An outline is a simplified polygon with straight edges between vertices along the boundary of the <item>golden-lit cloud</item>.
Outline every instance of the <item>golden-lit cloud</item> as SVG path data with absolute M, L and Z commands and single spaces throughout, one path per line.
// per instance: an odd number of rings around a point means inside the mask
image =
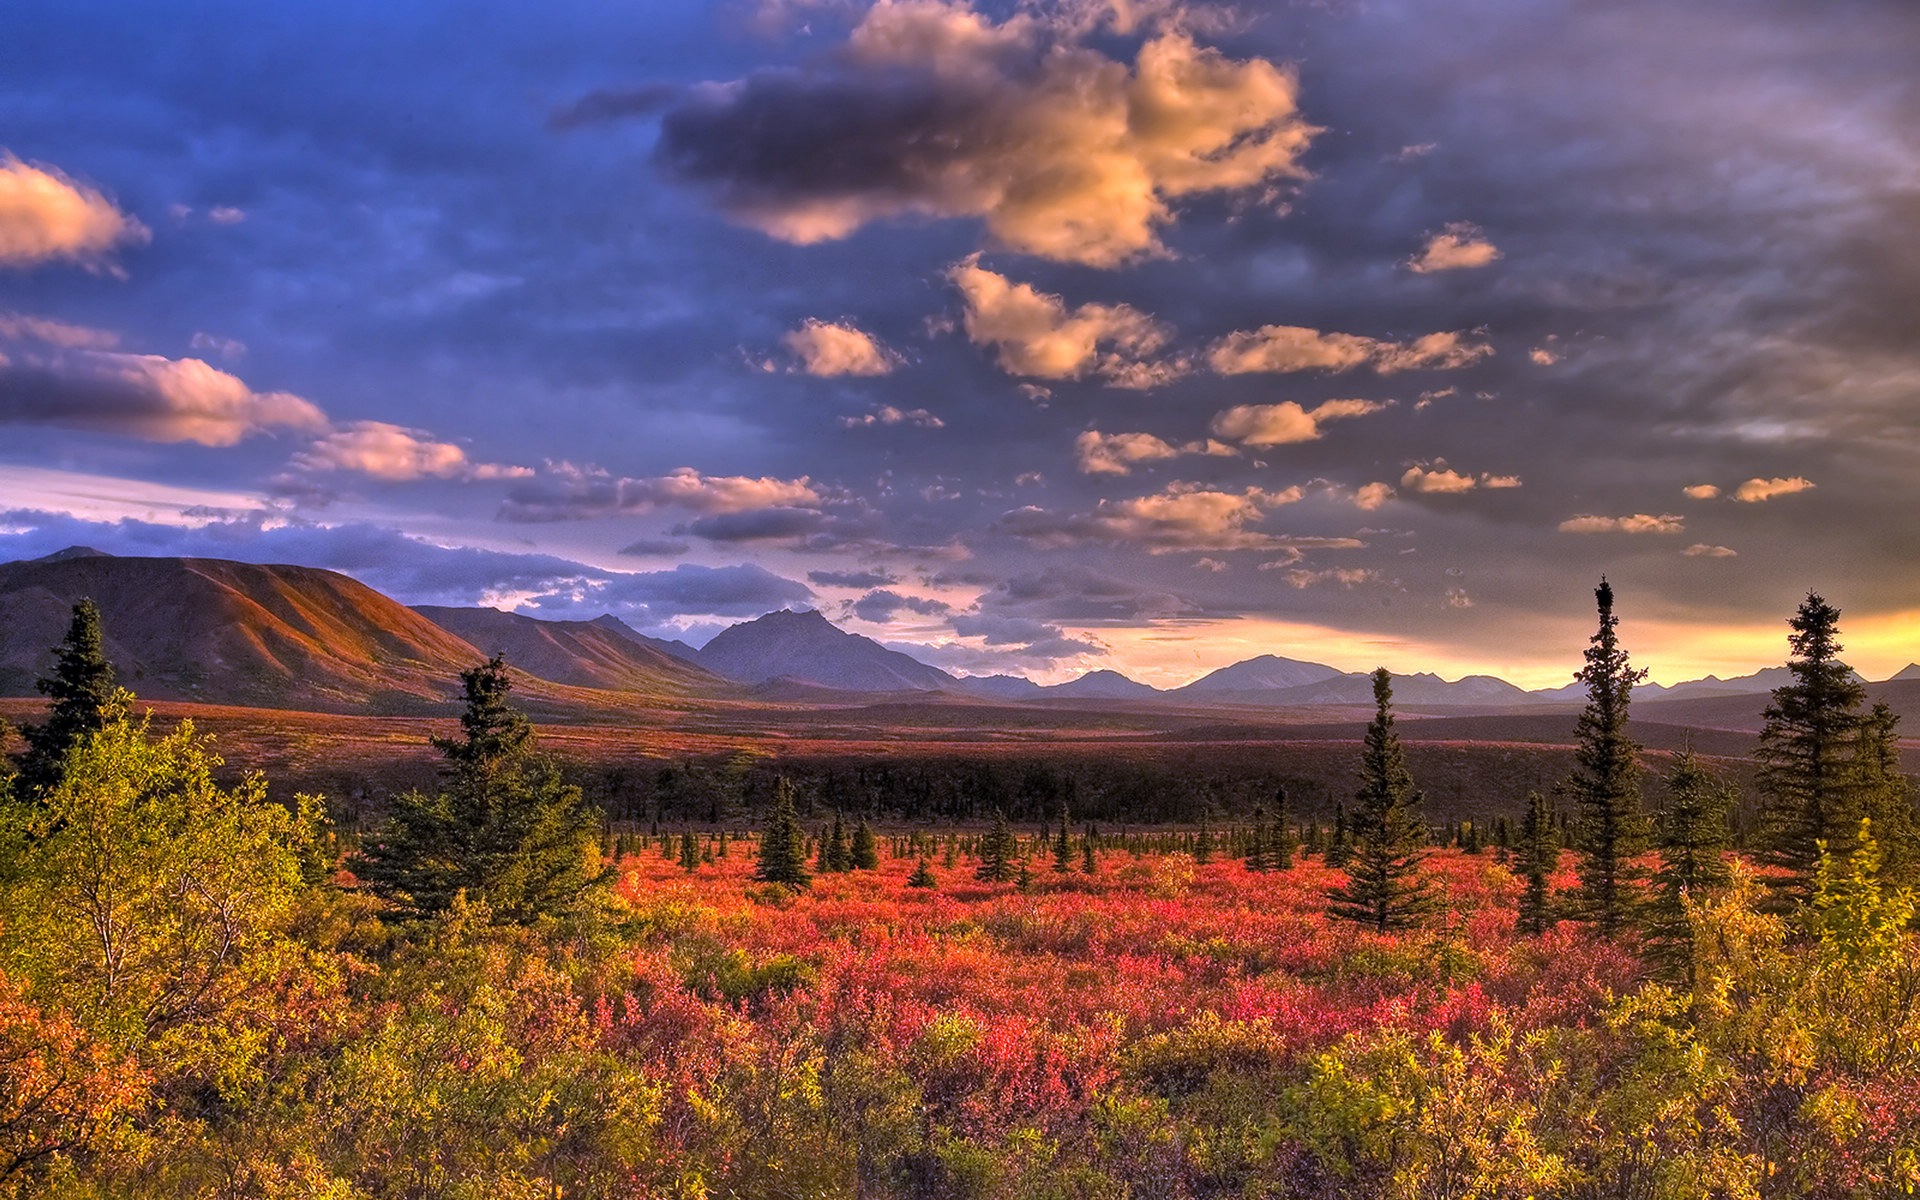
M 50 166 L 24 162 L 0 150 L 0 267 L 29 267 L 60 259 L 96 269 L 106 265 L 110 251 L 124 244 L 144 242 L 150 234 L 140 222 L 122 213 L 107 196 Z
M 329 427 L 325 415 L 313 404 L 291 392 L 257 392 L 237 377 L 199 360 L 75 349 L 0 361 L 0 422 L 45 425 L 109 433 L 157 442 L 193 442 L 210 446 L 231 446 L 249 435 L 281 429 L 320 433 Z
M 0 340 L 33 341 L 68 349 L 110 349 L 118 343 L 118 336 L 111 331 L 82 326 L 44 317 L 10 312 L 0 314 Z
M 1365 511 L 1374 511 L 1381 507 L 1395 496 L 1395 489 L 1387 483 L 1377 481 L 1363 485 L 1355 490 L 1353 500 L 1355 506 Z
M 1737 556 L 1737 552 L 1729 547 L 1704 543 L 1696 543 L 1685 548 L 1681 553 L 1688 557 L 1730 558 Z
M 1557 528 L 1562 532 L 1579 533 L 1596 533 L 1617 532 L 1633 534 L 1674 534 L 1684 531 L 1684 517 L 1673 514 L 1650 515 L 1646 513 L 1615 517 L 1591 515 L 1581 515 L 1562 521 Z
M 782 240 L 803 244 L 842 238 L 875 220 L 913 216 L 982 219 L 996 245 L 1025 254 L 1104 267 L 1163 252 L 1159 231 L 1175 219 L 1173 203 L 1192 196 L 1264 188 L 1306 175 L 1299 160 L 1316 131 L 1300 116 L 1297 79 L 1288 67 L 1261 59 L 1237 60 L 1195 42 L 1188 31 L 1170 22 L 1145 40 L 1131 63 L 1086 43 L 1089 22 L 1053 19 L 1027 8 L 999 22 L 960 0 L 887 0 L 868 9 L 837 56 L 811 71 L 767 73 L 692 89 L 664 113 L 659 157 L 681 178 L 714 188 L 727 215 Z
M 1376 580 L 1379 576 L 1376 570 L 1362 568 L 1330 568 L 1321 570 L 1297 569 L 1288 571 L 1284 577 L 1289 586 L 1299 589 L 1331 584 L 1343 588 L 1351 588 L 1359 584 Z
M 1140 387 L 1167 381 L 1179 372 L 1178 366 L 1149 363 L 1147 358 L 1166 344 L 1168 333 L 1148 315 L 1126 305 L 1085 304 L 1070 309 L 1060 296 L 1045 293 L 982 267 L 972 257 L 949 268 L 948 277 L 960 293 L 964 304 L 963 328 L 974 345 L 993 347 L 998 365 L 1012 375 L 1048 379 L 1076 379 L 1091 374 L 1105 379 L 1111 386 Z
M 900 362 L 899 356 L 869 334 L 849 324 L 830 322 L 809 318 L 798 328 L 783 335 L 781 342 L 794 361 L 791 369 L 816 377 L 857 376 L 879 376 L 889 374 Z
M 1137 464 L 1174 458 L 1180 454 L 1179 449 L 1159 437 L 1144 433 L 1103 434 L 1089 429 L 1078 435 L 1075 442 L 1075 450 L 1079 468 L 1083 473 L 1125 475 Z
M 1721 494 L 1721 490 L 1717 485 L 1709 484 L 1700 484 L 1683 487 L 1683 494 L 1692 499 L 1704 500 L 1718 498 Z
M 516 486 L 501 507 L 500 516 L 505 520 L 533 522 L 598 518 L 676 508 L 705 515 L 722 516 L 776 509 L 803 509 L 818 507 L 824 499 L 807 476 L 786 480 L 770 477 L 708 476 L 688 466 L 654 477 L 616 477 L 605 471 L 566 463 L 552 463 L 542 472 Z
M 1334 399 L 1323 402 L 1310 410 L 1291 400 L 1273 404 L 1236 406 L 1217 414 L 1209 427 L 1215 435 L 1256 447 L 1266 447 L 1317 440 L 1324 435 L 1323 425 L 1331 421 L 1358 417 L 1381 411 L 1385 404 L 1359 399 Z
M 1467 366 L 1494 353 L 1489 344 L 1471 341 L 1462 333 L 1445 331 L 1424 335 L 1410 342 L 1397 343 L 1344 333 L 1329 333 L 1302 326 L 1270 325 L 1249 331 L 1235 331 L 1216 341 L 1207 351 L 1207 365 L 1218 374 L 1283 373 L 1316 370 L 1339 373 L 1367 364 L 1383 375 L 1417 369 L 1455 369 Z
M 1059 514 L 1035 507 L 1017 509 L 1002 516 L 997 525 L 1000 530 L 1040 545 L 1059 546 L 1087 543 L 1138 545 L 1153 553 L 1255 549 L 1284 549 L 1316 539 L 1297 539 L 1248 529 L 1277 507 L 1297 502 L 1305 493 L 1297 486 L 1276 492 L 1252 487 L 1235 493 L 1188 484 L 1174 484 L 1159 493 L 1137 498 L 1102 500 L 1091 514 Z
M 1408 268 L 1417 273 L 1424 273 L 1485 267 L 1502 257 L 1502 253 L 1492 242 L 1488 241 L 1477 227 L 1469 223 L 1448 224 L 1443 232 L 1430 238 L 1419 254 L 1408 261 Z
M 864 414 L 840 417 L 840 422 L 844 428 L 907 425 L 920 428 L 937 429 L 944 427 L 944 420 L 923 408 L 905 410 L 891 404 L 883 404 Z
M 1405 491 L 1429 494 L 1457 494 L 1481 488 L 1494 489 L 1512 489 L 1522 487 L 1524 482 L 1519 476 L 1484 473 L 1477 476 L 1450 468 L 1442 459 L 1430 463 L 1414 464 L 1408 468 L 1401 478 L 1400 485 Z
M 1740 484 L 1731 494 L 1731 499 L 1744 503 L 1755 503 L 1762 502 L 1781 496 L 1794 494 L 1813 489 L 1816 485 L 1805 477 L 1751 478 Z
M 470 461 L 461 446 L 434 440 L 428 433 L 378 421 L 360 421 L 339 426 L 324 435 L 294 457 L 292 466 L 305 471 L 349 471 L 392 482 L 410 481 L 426 478 L 474 480 L 525 478 L 534 475 L 530 468 Z

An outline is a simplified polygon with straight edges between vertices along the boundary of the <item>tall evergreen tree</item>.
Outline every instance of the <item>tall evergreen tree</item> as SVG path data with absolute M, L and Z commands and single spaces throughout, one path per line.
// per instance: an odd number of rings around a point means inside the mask
M 871 826 L 863 817 L 857 824 L 852 839 L 849 856 L 849 865 L 851 869 L 868 870 L 876 869 L 879 865 L 879 858 L 875 834 Z
M 1882 856 L 1880 871 L 1882 879 L 1892 886 L 1912 886 L 1920 881 L 1920 795 L 1916 794 L 1913 780 L 1904 773 L 1900 760 L 1898 716 L 1886 701 L 1877 701 L 1862 719 L 1860 743 L 1855 758 L 1862 815 L 1872 821 L 1872 831 Z
M 1269 833 L 1264 808 L 1255 806 L 1243 853 L 1243 859 L 1247 870 L 1258 873 L 1267 871 L 1269 867 Z
M 1727 855 L 1731 847 L 1729 819 L 1734 797 L 1732 789 L 1706 769 L 1689 747 L 1677 756 L 1666 780 L 1668 801 L 1658 823 L 1659 866 L 1654 875 L 1655 894 L 1648 934 L 1654 957 L 1691 980 L 1692 954 L 1691 924 L 1686 913 L 1686 900 L 1701 901 L 1707 892 L 1726 886 L 1732 877 Z
M 976 878 L 991 883 L 1002 883 L 1013 879 L 1016 867 L 1015 861 L 1018 855 L 1017 841 L 1003 810 L 996 810 L 993 825 L 981 844 L 979 865 L 976 870 Z
M 1328 831 L 1324 856 L 1325 865 L 1334 868 L 1343 868 L 1350 862 L 1352 847 L 1349 825 L 1343 805 L 1336 803 L 1334 815 Z
M 1558 863 L 1560 840 L 1554 827 L 1553 814 L 1549 800 L 1538 791 L 1530 791 L 1516 852 L 1524 885 L 1519 905 L 1518 926 L 1523 933 L 1541 935 L 1555 923 L 1549 896 L 1549 880 Z
M 761 839 L 754 879 L 801 889 L 810 886 L 811 877 L 807 869 L 805 837 L 795 807 L 794 790 L 790 780 L 781 775 L 775 782 L 773 807 Z
M 1426 832 L 1420 816 L 1421 797 L 1408 770 L 1394 724 L 1390 673 L 1382 667 L 1371 676 L 1377 711 L 1366 732 L 1362 754 L 1361 785 L 1356 794 L 1357 805 L 1348 822 L 1352 839 L 1347 883 L 1332 892 L 1328 914 L 1383 932 L 1412 925 L 1433 907 L 1433 900 L 1419 874 Z
M 843 873 L 852 869 L 852 853 L 846 828 L 841 814 L 836 808 L 829 836 L 822 842 L 823 870 L 836 873 Z
M 587 804 L 579 788 L 565 783 L 551 763 L 532 756 L 532 732 L 524 716 L 504 702 L 511 685 L 503 660 L 499 656 L 460 675 L 467 702 L 461 720 L 464 737 L 433 740 L 445 757 L 446 785 L 431 795 L 415 791 L 395 798 L 385 823 L 361 852 L 360 869 L 370 889 L 390 902 L 389 919 L 425 918 L 447 910 L 460 892 L 486 904 L 498 922 L 525 924 L 570 911 L 605 875 L 598 860 L 600 813 Z
M 1209 812 L 1209 808 L 1203 807 L 1200 816 L 1198 829 L 1194 841 L 1193 858 L 1196 864 L 1205 865 L 1212 861 L 1214 846 L 1214 839 Z
M 700 851 L 696 837 L 691 830 L 684 830 L 679 845 L 678 865 L 690 874 L 700 866 Z
M 17 760 L 16 790 L 24 797 L 38 797 L 61 782 L 66 755 L 88 737 L 127 712 L 132 697 L 115 686 L 115 673 L 105 654 L 99 610 L 91 599 L 83 599 L 72 606 L 69 628 L 60 645 L 54 648 L 55 662 L 51 673 L 36 680 L 36 688 L 51 701 L 45 722 L 20 727 L 26 746 Z
M 1764 859 L 1785 872 L 1785 893 L 1796 900 L 1809 899 L 1823 841 L 1838 858 L 1849 854 L 1861 814 L 1859 766 L 1856 759 L 1862 741 L 1864 689 L 1839 655 L 1843 647 L 1838 638 L 1839 610 L 1811 592 L 1790 620 L 1791 681 L 1772 692 L 1755 756 L 1759 763 L 1758 782 L 1764 803 L 1759 841 Z
M 1275 788 L 1273 822 L 1268 826 L 1266 854 L 1268 868 L 1275 871 L 1284 871 L 1292 868 L 1295 845 L 1287 791 L 1283 784 Z
M 1052 845 L 1053 867 L 1056 873 L 1068 873 L 1072 868 L 1072 855 L 1069 813 L 1063 806 L 1060 816 L 1060 826 Z
M 1098 874 L 1099 866 L 1094 844 L 1091 836 L 1083 836 L 1081 840 L 1082 854 L 1081 872 L 1090 877 Z
M 918 861 L 915 869 L 909 876 L 907 880 L 907 886 L 915 888 L 929 889 L 937 886 L 937 880 L 932 871 L 929 859 L 923 855 Z
M 1628 731 L 1631 690 L 1647 673 L 1632 667 L 1627 652 L 1619 643 L 1612 588 L 1603 577 L 1595 592 L 1599 625 L 1585 653 L 1585 664 L 1575 678 L 1586 687 L 1587 702 L 1576 724 L 1576 769 L 1565 786 L 1577 806 L 1576 848 L 1579 854 L 1577 912 L 1603 934 L 1615 934 L 1629 924 L 1640 897 L 1635 886 L 1642 874 L 1634 860 L 1649 848 L 1651 830 L 1640 805 L 1638 750 Z

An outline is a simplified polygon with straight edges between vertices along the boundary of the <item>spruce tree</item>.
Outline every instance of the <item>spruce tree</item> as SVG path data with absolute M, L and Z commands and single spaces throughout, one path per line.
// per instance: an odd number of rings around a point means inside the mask
M 1538 791 L 1530 791 L 1516 848 L 1518 864 L 1524 885 L 1520 899 L 1517 925 L 1522 932 L 1535 935 L 1543 934 L 1555 923 L 1549 896 L 1550 877 L 1558 864 L 1560 841 L 1554 826 L 1554 816 L 1549 800 Z
M 935 887 L 937 882 L 931 868 L 929 859 L 923 856 L 918 860 L 915 870 L 908 876 L 907 885 L 914 888 L 929 889 Z
M 1920 817 L 1913 780 L 1904 773 L 1900 759 L 1898 724 L 1900 718 L 1886 701 L 1877 701 L 1862 720 L 1860 743 L 1855 758 L 1860 812 L 1872 822 L 1872 831 L 1882 856 L 1879 876 L 1891 886 L 1911 886 L 1920 881 Z
M 1064 807 L 1060 815 L 1060 826 L 1052 846 L 1053 860 L 1053 868 L 1056 873 L 1068 873 L 1072 868 L 1072 856 L 1069 815 Z
M 485 904 L 497 923 L 529 924 L 570 911 L 606 876 L 598 861 L 600 814 L 586 802 L 579 788 L 565 783 L 551 763 L 532 756 L 532 732 L 524 716 L 504 703 L 511 686 L 503 660 L 499 656 L 460 675 L 467 702 L 461 720 L 464 737 L 432 739 L 445 758 L 446 785 L 431 794 L 415 791 L 395 798 L 385 823 L 362 850 L 359 867 L 370 889 L 388 901 L 387 920 L 425 919 L 448 909 L 460 893 Z
M 841 813 L 835 810 L 830 836 L 825 840 L 823 851 L 825 862 L 825 870 L 836 873 L 844 873 L 852 868 L 852 853 L 847 831 Z
M 876 869 L 880 864 L 874 831 L 866 819 L 862 818 L 857 825 L 852 839 L 849 857 L 849 864 L 852 869 L 867 870 Z
M 1246 869 L 1251 872 L 1264 872 L 1269 869 L 1268 852 L 1269 837 L 1263 808 L 1256 806 L 1252 815 L 1252 822 L 1246 839 L 1243 858 Z
M 1358 923 L 1381 933 L 1415 924 L 1434 904 L 1419 874 L 1426 832 L 1419 814 L 1421 799 L 1408 768 L 1393 724 L 1391 674 L 1383 667 L 1372 674 L 1376 713 L 1365 734 L 1356 809 L 1348 820 L 1352 841 L 1347 884 L 1332 891 L 1329 915 Z
M 1351 845 L 1350 832 L 1344 806 L 1336 804 L 1333 819 L 1329 829 L 1324 857 L 1325 865 L 1332 868 L 1345 868 L 1351 856 Z
M 1082 860 L 1081 867 L 1082 873 L 1090 877 L 1098 873 L 1099 867 L 1095 849 L 1091 836 L 1083 836 L 1081 841 L 1082 851 Z
M 16 790 L 24 798 L 39 797 L 56 786 L 64 776 L 64 762 L 69 752 L 117 718 L 125 715 L 132 697 L 116 687 L 114 671 L 106 656 L 99 612 L 92 599 L 83 599 L 72 606 L 69 628 L 61 643 L 53 651 L 56 659 L 51 673 L 36 680 L 36 689 L 51 700 L 47 718 L 43 723 L 23 725 L 20 731 L 27 745 L 17 760 Z
M 1861 810 L 1857 754 L 1862 741 L 1864 689 L 1839 655 L 1843 647 L 1838 639 L 1838 610 L 1816 593 L 1810 593 L 1790 621 L 1791 682 L 1773 691 L 1755 754 L 1759 764 L 1758 783 L 1764 802 L 1759 842 L 1764 860 L 1784 871 L 1784 890 L 1790 898 L 1804 901 L 1810 897 L 1822 842 L 1839 858 L 1850 853 Z
M 1212 861 L 1214 847 L 1213 843 L 1214 839 L 1208 809 L 1202 808 L 1192 856 L 1196 865 L 1206 865 Z
M 679 847 L 678 865 L 689 873 L 694 872 L 700 864 L 700 849 L 696 838 L 691 830 L 685 830 L 681 837 Z
M 1274 798 L 1274 818 L 1267 830 L 1266 860 L 1268 868 L 1275 871 L 1291 870 L 1295 848 L 1286 787 L 1276 786 Z
M 1576 848 L 1579 854 L 1577 912 L 1603 934 L 1616 934 L 1630 923 L 1639 898 L 1635 885 L 1642 875 L 1634 860 L 1649 847 L 1651 832 L 1640 803 L 1638 750 L 1628 731 L 1631 690 L 1647 674 L 1630 666 L 1629 656 L 1619 642 L 1612 590 L 1604 576 L 1595 591 L 1599 625 L 1585 653 L 1585 664 L 1575 679 L 1586 686 L 1587 702 L 1576 724 L 1576 769 L 1564 788 L 1577 804 Z
M 775 781 L 774 804 L 761 839 L 754 878 L 761 882 L 778 884 L 795 888 L 807 888 L 812 881 L 807 869 L 805 839 L 795 807 L 794 790 L 790 780 L 782 776 Z
M 1654 875 L 1655 893 L 1648 933 L 1653 957 L 1692 982 L 1692 935 L 1686 911 L 1686 899 L 1701 900 L 1707 892 L 1726 886 L 1732 877 L 1727 855 L 1731 847 L 1729 816 L 1733 802 L 1732 790 L 1708 771 L 1689 747 L 1677 756 L 1666 780 L 1668 801 L 1658 824 L 1659 866 Z
M 1003 810 L 996 810 L 993 826 L 981 844 L 979 865 L 976 870 L 976 878 L 991 883 L 1002 883 L 1013 879 L 1015 870 L 1015 859 L 1018 853 L 1017 841 Z

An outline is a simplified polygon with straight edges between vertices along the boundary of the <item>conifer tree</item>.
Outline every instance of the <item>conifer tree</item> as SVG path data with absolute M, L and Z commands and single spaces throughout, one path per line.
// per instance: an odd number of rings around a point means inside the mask
M 1091 836 L 1083 836 L 1081 843 L 1082 851 L 1082 860 L 1081 867 L 1082 873 L 1090 877 L 1096 875 L 1099 869 L 1095 848 Z
M 1333 819 L 1329 829 L 1324 857 L 1325 865 L 1334 868 L 1344 868 L 1351 858 L 1351 839 L 1346 815 L 1343 805 L 1336 804 Z
M 954 839 L 950 838 L 945 843 L 942 857 L 943 867 L 950 870 L 956 867 L 958 859 L 958 845 Z
M 1517 924 L 1522 932 L 1535 935 L 1545 933 L 1555 922 L 1549 898 L 1549 879 L 1558 864 L 1560 841 L 1554 826 L 1554 816 L 1549 800 L 1538 791 L 1530 791 L 1517 846 L 1518 864 L 1524 885 L 1520 900 Z
M 1708 771 L 1689 747 L 1677 756 L 1666 780 L 1668 803 L 1660 818 L 1657 837 L 1660 864 L 1654 875 L 1655 894 L 1648 934 L 1654 957 L 1674 969 L 1683 970 L 1691 984 L 1692 950 L 1691 924 L 1686 913 L 1686 899 L 1702 900 L 1707 892 L 1727 886 L 1732 876 L 1727 854 L 1732 846 L 1728 821 L 1734 798 L 1731 789 Z
M 45 722 L 20 727 L 27 747 L 17 760 L 16 790 L 21 797 L 36 798 L 60 783 L 67 754 L 86 738 L 127 713 L 132 696 L 116 687 L 114 671 L 106 657 L 99 613 L 92 599 L 83 599 L 72 606 L 69 628 L 60 645 L 54 648 L 55 662 L 51 673 L 36 680 L 37 690 L 50 699 L 49 711 Z
M 1053 868 L 1056 873 L 1068 873 L 1072 868 L 1072 851 L 1071 847 L 1069 813 L 1063 806 L 1060 818 L 1060 826 L 1053 843 Z
M 849 855 L 849 865 L 851 869 L 868 870 L 875 869 L 880 865 L 875 835 L 871 825 L 863 817 L 857 825 L 852 840 Z
M 1017 841 L 1003 810 L 996 810 L 993 825 L 981 844 L 979 865 L 976 870 L 976 878 L 991 883 L 1002 883 L 1013 879 L 1015 870 L 1015 859 L 1018 853 Z
M 696 838 L 691 830 L 685 830 L 680 838 L 678 865 L 689 873 L 694 872 L 700 864 L 700 849 Z
M 1208 808 L 1202 808 L 1192 856 L 1197 865 L 1206 865 L 1212 861 L 1214 846 L 1214 840 Z
M 907 883 L 909 887 L 926 889 L 935 887 L 937 882 L 931 868 L 929 859 L 923 856 L 918 860 L 915 870 L 908 876 Z
M 1864 689 L 1839 655 L 1843 647 L 1838 639 L 1839 610 L 1811 592 L 1790 620 L 1791 682 L 1773 691 L 1755 754 L 1759 764 L 1758 783 L 1764 802 L 1759 845 L 1766 862 L 1783 869 L 1786 895 L 1802 901 L 1810 897 L 1822 841 L 1840 858 L 1850 853 L 1861 810 L 1857 755 L 1862 741 Z
M 1285 786 L 1276 786 L 1274 798 L 1274 820 L 1267 830 L 1266 860 L 1268 868 L 1275 871 L 1291 870 L 1295 848 L 1291 818 L 1288 807 L 1288 795 Z
M 1023 892 L 1030 891 L 1033 881 L 1029 860 L 1023 855 L 1019 860 L 1017 870 L 1015 874 L 1015 883 L 1018 890 Z
M 1628 726 L 1631 690 L 1647 673 L 1632 667 L 1627 652 L 1619 643 L 1613 591 L 1604 576 L 1595 591 L 1599 625 L 1585 653 L 1585 664 L 1575 679 L 1586 686 L 1587 702 L 1576 724 L 1576 769 L 1565 786 L 1577 805 L 1576 849 L 1579 855 L 1577 909 L 1580 916 L 1604 934 L 1615 934 L 1627 926 L 1639 901 L 1635 885 L 1642 875 L 1633 860 L 1649 847 L 1651 829 L 1641 809 L 1637 744 L 1629 737 Z
M 1269 837 L 1263 808 L 1256 806 L 1253 812 L 1251 825 L 1245 843 L 1243 858 L 1246 869 L 1251 872 L 1264 872 L 1269 869 L 1268 854 Z
M 824 840 L 823 851 L 826 872 L 842 873 L 849 871 L 852 866 L 852 853 L 847 832 L 841 813 L 836 808 L 829 838 Z
M 1862 720 L 1860 744 L 1855 756 L 1862 815 L 1871 820 L 1873 833 L 1881 855 L 1880 874 L 1891 886 L 1911 886 L 1920 881 L 1920 796 L 1916 795 L 1913 780 L 1904 773 L 1900 759 L 1898 715 L 1885 700 L 1876 702 Z
M 1432 907 L 1433 901 L 1419 874 L 1426 831 L 1420 817 L 1421 795 L 1415 788 L 1393 725 L 1391 674 L 1381 667 L 1372 676 L 1376 713 L 1365 734 L 1356 809 L 1349 820 L 1353 845 L 1347 883 L 1331 893 L 1329 915 L 1358 923 L 1382 933 L 1414 924 Z
M 794 790 L 790 780 L 781 775 L 775 782 L 773 807 L 760 842 L 754 879 L 796 888 L 806 888 L 812 883 L 806 864 L 805 839 L 795 807 Z
M 433 738 L 445 758 L 446 785 L 430 795 L 416 791 L 395 798 L 386 822 L 362 850 L 360 867 L 370 889 L 389 902 L 388 920 L 428 918 L 448 909 L 460 893 L 485 904 L 497 922 L 527 924 L 571 910 L 606 876 L 598 860 L 600 813 L 586 803 L 579 788 L 565 783 L 552 764 L 532 756 L 532 731 L 523 714 L 504 703 L 511 686 L 503 659 L 498 657 L 460 674 L 466 699 L 460 738 Z

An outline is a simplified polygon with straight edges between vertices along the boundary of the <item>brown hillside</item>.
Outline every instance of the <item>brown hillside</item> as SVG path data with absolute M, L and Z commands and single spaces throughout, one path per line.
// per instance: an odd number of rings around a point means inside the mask
M 734 690 L 730 684 L 707 671 L 594 622 L 539 620 L 497 609 L 423 606 L 414 611 L 485 653 L 503 653 L 509 663 L 541 679 L 577 687 L 641 692 L 648 694 L 706 694 Z

